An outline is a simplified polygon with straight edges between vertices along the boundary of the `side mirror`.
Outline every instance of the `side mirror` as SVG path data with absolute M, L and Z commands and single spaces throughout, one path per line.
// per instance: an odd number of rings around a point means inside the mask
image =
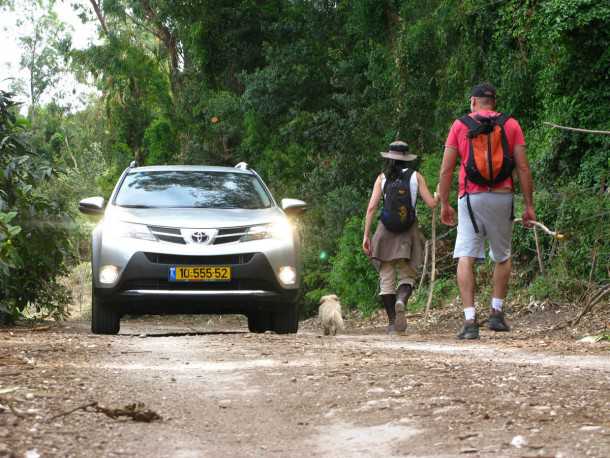
M 103 214 L 104 210 L 105 202 L 104 198 L 98 196 L 84 199 L 79 202 L 79 211 L 82 213 L 92 215 L 99 215 Z
M 304 201 L 297 199 L 292 199 L 286 198 L 281 200 L 281 206 L 287 215 L 291 216 L 300 214 L 307 210 L 307 205 Z

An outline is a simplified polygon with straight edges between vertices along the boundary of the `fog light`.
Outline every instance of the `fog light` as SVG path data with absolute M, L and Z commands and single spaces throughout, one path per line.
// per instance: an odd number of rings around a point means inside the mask
M 107 265 L 100 268 L 99 279 L 100 282 L 106 284 L 111 284 L 115 283 L 118 278 L 119 274 L 119 267 L 112 265 Z
M 296 271 L 294 267 L 290 266 L 284 266 L 279 268 L 278 274 L 279 280 L 285 285 L 295 285 L 297 277 L 296 276 Z

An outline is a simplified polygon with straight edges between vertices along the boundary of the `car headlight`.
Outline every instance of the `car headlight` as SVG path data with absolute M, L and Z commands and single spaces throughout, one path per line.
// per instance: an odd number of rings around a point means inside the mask
M 142 224 L 129 223 L 120 221 L 108 221 L 105 225 L 104 232 L 112 236 L 152 241 L 157 241 L 156 237 L 152 234 L 147 226 Z
M 261 225 L 253 226 L 249 228 L 246 234 L 241 237 L 241 242 L 271 238 L 284 240 L 288 240 L 292 238 L 294 229 L 293 225 L 286 219 L 281 219 L 272 223 Z
M 115 283 L 119 276 L 120 271 L 119 267 L 112 265 L 106 265 L 102 266 L 99 272 L 99 281 L 104 284 L 111 284 Z

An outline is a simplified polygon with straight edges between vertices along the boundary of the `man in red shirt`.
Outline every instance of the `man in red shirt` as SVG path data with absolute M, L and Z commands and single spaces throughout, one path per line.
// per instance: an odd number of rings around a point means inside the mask
M 495 331 L 509 331 L 502 311 L 503 301 L 506 296 L 511 269 L 512 210 L 513 206 L 513 181 L 511 176 L 492 186 L 479 185 L 466 178 L 465 166 L 469 151 L 468 126 L 456 119 L 451 128 L 446 142 L 440 174 L 439 192 L 441 205 L 441 222 L 446 225 L 456 225 L 456 212 L 449 202 L 449 193 L 458 156 L 460 158 L 458 216 L 458 230 L 453 258 L 458 258 L 457 279 L 464 308 L 465 321 L 463 329 L 458 335 L 459 339 L 479 339 L 479 327 L 477 323 L 474 305 L 475 279 L 473 271 L 475 260 L 484 259 L 484 241 L 489 241 L 491 258 L 495 263 L 493 279 L 493 292 L 489 328 Z M 523 223 L 529 227 L 536 218 L 533 203 L 533 186 L 531 173 L 527 159 L 524 136 L 519 123 L 510 117 L 504 125 L 507 143 L 514 162 L 524 198 L 525 208 L 523 215 Z M 501 115 L 495 111 L 496 99 L 496 90 L 491 84 L 485 83 L 473 87 L 470 100 L 471 117 L 479 116 L 490 117 Z

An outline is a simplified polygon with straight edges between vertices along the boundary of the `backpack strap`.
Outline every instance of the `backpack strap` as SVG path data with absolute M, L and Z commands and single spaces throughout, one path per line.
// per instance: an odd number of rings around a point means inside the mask
M 405 184 L 407 185 L 408 195 L 408 201 L 410 205 L 414 208 L 412 195 L 411 190 L 411 179 L 416 170 L 408 168 L 407 170 L 402 172 L 401 175 L 401 179 L 404 180 Z
M 497 117 L 495 122 L 503 128 L 505 124 L 512 116 L 508 114 L 500 113 Z
M 473 226 L 474 231 L 478 234 L 479 233 L 479 229 L 475 219 L 470 200 L 470 194 L 466 192 L 466 200 L 468 212 Z
M 469 130 L 476 130 L 480 125 L 480 123 L 479 123 L 470 116 L 469 115 L 465 115 L 457 119 L 461 122 L 461 123 L 467 126 Z

